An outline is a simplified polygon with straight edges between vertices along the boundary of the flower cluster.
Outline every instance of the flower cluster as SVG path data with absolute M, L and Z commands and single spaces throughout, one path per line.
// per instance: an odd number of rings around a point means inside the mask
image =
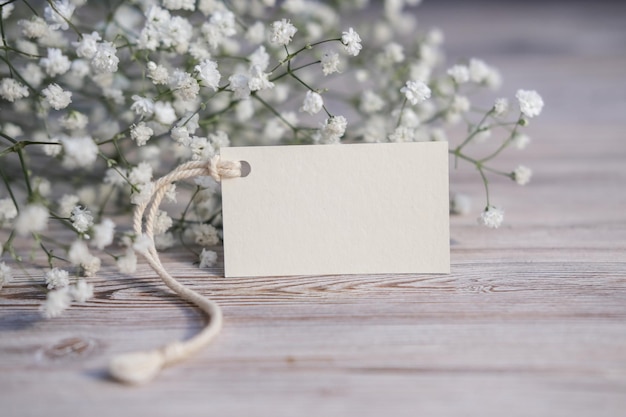
M 0 255 L 21 262 L 15 239 L 30 238 L 46 253 L 49 269 L 42 278 L 49 291 L 41 312 L 47 317 L 57 316 L 73 302 L 84 302 L 94 294 L 88 278 L 98 273 L 104 256 L 112 256 L 122 273 L 135 272 L 138 253 L 148 246 L 142 237 L 131 235 L 129 212 L 150 197 L 155 179 L 183 161 L 211 159 L 228 145 L 327 144 L 369 142 L 449 141 L 452 160 L 474 165 L 485 188 L 486 201 L 478 222 L 494 229 L 503 222 L 503 212 L 490 202 L 487 175 L 502 175 L 523 186 L 530 180 L 532 171 L 524 166 L 502 171 L 491 163 L 505 148 L 523 149 L 530 140 L 521 130 L 542 111 L 543 101 L 536 91 L 518 90 L 515 106 L 502 96 L 487 104 L 471 101 L 469 94 L 481 89 L 494 90 L 501 84 L 500 72 L 477 57 L 446 65 L 442 49 L 444 36 L 437 28 L 416 36 L 414 14 L 405 11 L 420 2 L 413 0 L 386 1 L 382 11 L 366 0 L 341 2 L 340 12 L 324 2 L 311 0 L 231 0 L 135 0 L 112 2 L 77 0 L 47 0 L 39 10 L 26 2 L 5 2 L 0 6 L 3 34 L 0 58 L 0 105 L 3 116 L 0 127 Z M 180 183 L 169 188 L 166 198 L 182 208 L 176 215 L 161 210 L 155 219 L 156 247 L 162 250 L 178 244 L 203 248 L 196 253 L 200 268 L 210 267 L 218 261 L 213 249 L 221 240 L 221 205 L 219 185 L 210 177 L 199 177 L 192 185 Z M 469 197 L 457 194 L 451 196 L 451 213 L 470 212 Z M 10 265 L 0 262 L 0 288 L 13 278 Z M 445 134 L 461 123 L 467 126 L 465 137 Z M 473 143 L 484 155 L 478 158 L 465 152 Z M 56 234 L 57 226 L 66 227 L 69 233 Z M 352 24 L 341 22 L 348 15 Z

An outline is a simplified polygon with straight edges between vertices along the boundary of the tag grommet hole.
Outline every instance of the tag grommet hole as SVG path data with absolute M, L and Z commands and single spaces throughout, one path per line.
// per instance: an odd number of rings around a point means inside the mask
M 246 177 L 250 174 L 251 170 L 251 168 L 250 164 L 246 161 L 240 161 L 241 167 L 241 177 Z

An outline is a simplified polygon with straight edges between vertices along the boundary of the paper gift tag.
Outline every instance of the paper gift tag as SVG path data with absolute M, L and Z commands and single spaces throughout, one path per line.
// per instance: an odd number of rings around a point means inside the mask
M 225 273 L 226 277 L 390 273 L 449 273 L 449 205 L 448 182 L 448 144 L 443 142 L 359 144 L 259 147 L 230 147 L 220 149 L 223 159 L 247 161 L 251 171 L 246 177 L 227 179 L 222 182 Z

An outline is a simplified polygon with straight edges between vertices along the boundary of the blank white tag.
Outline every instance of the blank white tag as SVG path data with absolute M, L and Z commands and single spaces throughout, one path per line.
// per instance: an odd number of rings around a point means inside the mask
M 444 142 L 425 142 L 419 143 L 359 144 L 259 147 L 229 147 L 220 149 L 223 159 L 246 161 L 252 170 L 247 177 L 226 179 L 222 182 L 225 272 L 226 277 L 393 273 L 450 273 L 449 251 L 448 145 Z

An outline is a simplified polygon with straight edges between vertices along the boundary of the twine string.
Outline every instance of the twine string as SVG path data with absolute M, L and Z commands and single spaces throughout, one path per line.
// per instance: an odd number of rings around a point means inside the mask
M 158 213 L 160 204 L 172 183 L 178 181 L 199 176 L 210 176 L 218 182 L 225 178 L 241 177 L 241 163 L 237 161 L 224 161 L 217 155 L 209 161 L 193 161 L 182 164 L 172 171 L 155 182 L 149 198 L 144 201 L 135 208 L 133 220 L 133 227 L 136 238 L 147 239 L 148 249 L 140 251 L 154 270 L 168 287 L 183 299 L 195 305 L 204 312 L 208 320 L 204 328 L 197 334 L 188 340 L 172 342 L 157 349 L 127 353 L 116 356 L 110 361 L 109 370 L 112 377 L 121 382 L 132 384 L 141 384 L 152 380 L 165 367 L 183 360 L 195 353 L 212 341 L 221 330 L 223 319 L 221 309 L 216 303 L 182 284 L 172 277 L 161 262 L 154 241 L 154 223 Z M 145 225 L 144 229 L 143 220 L 146 208 Z

